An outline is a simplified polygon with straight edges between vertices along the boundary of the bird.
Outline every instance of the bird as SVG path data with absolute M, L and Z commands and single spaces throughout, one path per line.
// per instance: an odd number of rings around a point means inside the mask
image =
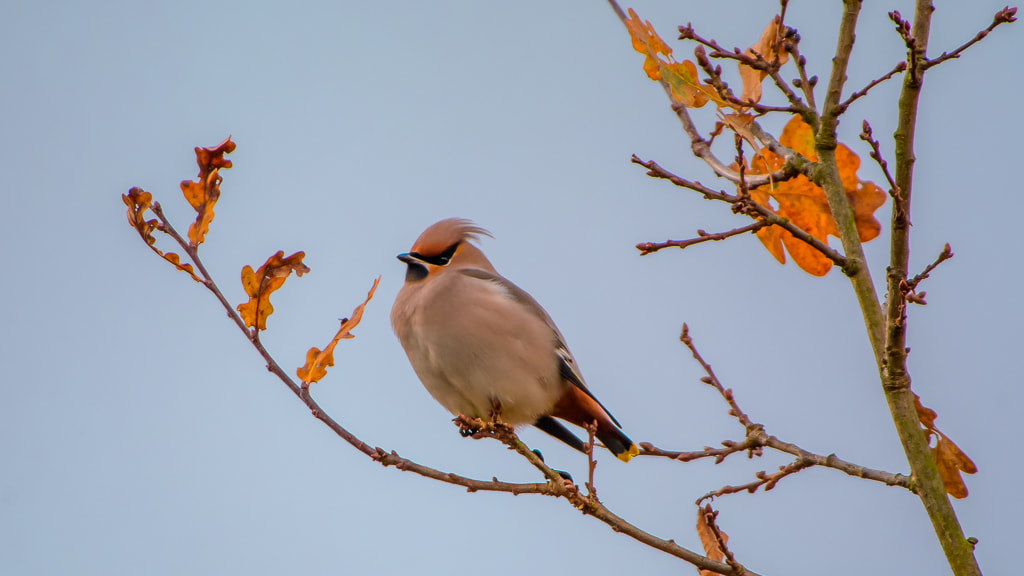
M 407 266 L 404 284 L 397 295 L 391 311 L 391 325 L 420 381 L 435 400 L 454 415 L 485 419 L 494 417 L 496 408 L 502 422 L 514 426 L 532 425 L 584 453 L 584 443 L 558 420 L 586 428 L 596 422 L 596 438 L 619 459 L 627 463 L 640 450 L 622 431 L 620 424 L 586 386 L 580 368 L 551 317 L 532 296 L 499 274 L 477 244 L 483 236 L 494 238 L 488 231 L 463 218 L 447 218 L 427 227 L 408 251 L 396 257 Z

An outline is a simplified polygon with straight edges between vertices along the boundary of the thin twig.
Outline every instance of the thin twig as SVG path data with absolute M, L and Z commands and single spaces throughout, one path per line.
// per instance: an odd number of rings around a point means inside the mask
M 691 24 L 678 27 L 680 40 L 692 40 L 713 50 L 707 55 L 714 58 L 734 60 L 753 69 L 764 72 L 769 76 L 791 104 L 791 109 L 798 114 L 808 107 L 780 75 L 780 64 L 767 61 L 761 54 L 753 51 L 754 57 L 742 52 L 737 48 L 731 51 L 724 48 L 712 39 L 706 39 L 697 34 Z M 736 104 L 751 107 L 755 104 L 751 101 L 745 101 L 734 98 Z
M 871 89 L 893 77 L 893 76 L 906 70 L 907 66 L 906 61 L 901 61 L 889 72 L 882 76 L 872 81 L 862 89 L 853 93 L 837 107 L 837 114 L 842 115 L 854 101 L 866 95 Z
M 690 452 L 677 452 L 660 449 L 649 443 L 641 443 L 641 455 L 666 457 L 685 462 L 713 456 L 717 465 L 731 454 L 746 451 L 750 458 L 761 455 L 761 448 L 766 447 L 795 456 L 802 467 L 819 466 L 835 469 L 852 476 L 879 482 L 892 486 L 899 486 L 916 492 L 915 485 L 909 476 L 872 469 L 845 461 L 832 454 L 824 456 L 810 452 L 794 444 L 786 442 L 766 433 L 763 425 L 754 422 L 740 407 L 731 389 L 725 388 L 720 381 L 711 366 L 698 352 L 690 335 L 688 325 L 684 323 L 680 339 L 691 352 L 706 374 L 700 381 L 715 388 L 729 405 L 729 415 L 735 417 L 746 431 L 746 439 L 742 442 L 723 441 L 723 449 L 705 447 L 702 451 Z M 760 475 L 758 486 L 764 483 Z
M 728 440 L 720 442 L 725 448 L 704 447 L 702 451 L 672 451 L 661 449 L 648 442 L 643 442 L 639 444 L 641 450 L 639 455 L 665 457 L 682 462 L 688 462 L 713 457 L 715 464 L 719 464 L 732 454 L 746 452 L 751 459 L 762 454 L 761 448 L 766 445 L 764 435 L 750 434 L 742 443 Z
M 938 57 L 926 61 L 922 66 L 922 70 L 926 70 L 948 60 L 958 58 L 965 50 L 983 39 L 994 29 L 998 26 L 1005 23 L 1012 23 L 1016 21 L 1016 16 L 1017 8 L 1007 6 L 995 14 L 993 18 L 993 22 L 985 29 L 981 31 L 973 38 L 950 53 L 944 52 Z
M 705 500 L 725 495 L 739 493 L 745 491 L 751 493 L 756 492 L 758 488 L 764 486 L 765 491 L 773 489 L 780 480 L 805 468 L 813 466 L 813 463 L 798 459 L 785 466 L 779 467 L 779 471 L 775 473 L 769 474 L 765 471 L 761 471 L 754 475 L 758 478 L 758 480 L 738 486 L 727 485 L 713 491 L 707 493 L 696 500 L 696 504 L 699 505 Z
M 693 190 L 701 194 L 705 199 L 722 201 L 735 205 L 742 202 L 746 213 L 753 218 L 766 220 L 768 224 L 778 226 L 786 230 L 797 239 L 814 248 L 828 258 L 848 275 L 856 271 L 855 263 L 837 251 L 791 222 L 788 218 L 780 216 L 771 209 L 750 199 L 709 188 L 700 183 L 682 178 L 668 171 L 654 161 L 645 161 L 633 154 L 631 161 L 648 169 L 647 175 L 651 177 L 668 180 L 677 186 Z
M 597 429 L 597 423 L 596 420 L 586 426 L 588 433 L 588 441 L 585 446 L 588 460 L 588 479 L 585 485 L 588 492 L 588 496 L 594 500 L 598 500 L 594 480 L 594 473 L 597 463 L 594 457 L 595 438 Z
M 910 280 L 906 282 L 906 286 L 909 291 L 914 291 L 921 282 L 929 277 L 932 271 L 943 262 L 953 257 L 954 255 L 949 244 L 947 242 L 934 262 L 930 264 L 920 273 Z
M 641 255 L 647 255 L 669 247 L 677 247 L 681 249 L 697 244 L 709 241 L 720 241 L 730 237 L 750 232 L 754 232 L 770 225 L 767 220 L 759 220 L 751 224 L 738 228 L 723 232 L 715 233 L 708 233 L 703 230 L 697 230 L 698 237 L 686 240 L 670 240 L 660 243 L 640 243 L 635 246 L 641 253 Z
M 739 183 L 739 176 L 735 171 L 715 156 L 708 141 L 704 139 L 689 114 L 686 106 L 674 100 L 670 86 L 662 78 L 659 82 L 672 104 L 672 108 L 690 140 L 693 154 L 704 161 L 716 175 L 727 179 L 735 183 Z M 753 175 L 748 178 L 748 186 L 757 187 L 773 182 L 779 182 L 787 180 L 799 173 L 795 165 L 803 165 L 808 162 L 796 159 L 797 154 L 787 148 L 776 153 L 786 161 L 781 169 L 771 174 L 759 175 Z M 615 0 L 608 0 L 609 4 L 625 27 L 628 17 Z
M 800 38 L 799 34 L 795 34 L 789 43 L 785 44 L 786 48 L 790 53 L 793 59 L 798 72 L 799 78 L 793 81 L 794 86 L 801 89 L 807 102 L 807 108 L 815 113 L 815 119 L 817 116 L 817 107 L 815 101 L 813 90 L 818 81 L 817 76 L 811 76 L 809 79 L 806 72 L 806 58 L 800 54 L 798 46 Z M 813 123 L 808 123 L 815 131 L 817 127 L 817 121 Z
M 872 149 L 870 156 L 880 167 L 890 186 L 889 195 L 894 198 L 898 198 L 898 187 L 893 177 L 889 172 L 887 163 L 881 154 L 879 141 L 873 139 L 873 133 L 870 124 L 864 119 L 862 126 L 862 131 L 860 135 L 860 139 L 868 142 Z
M 716 90 L 721 98 L 727 102 L 736 106 L 749 108 L 758 114 L 777 112 L 796 114 L 802 112 L 792 105 L 783 107 L 764 105 L 749 99 L 743 100 L 737 98 L 721 75 L 721 67 L 711 63 L 703 46 L 698 44 L 693 51 L 698 65 L 708 75 L 710 83 Z
M 726 389 L 721 383 L 710 364 L 707 363 L 696 348 L 692 338 L 689 334 L 688 324 L 684 323 L 682 329 L 680 340 L 691 352 L 694 358 L 701 366 L 708 376 L 701 378 L 701 381 L 711 386 L 717 390 L 730 406 L 729 415 L 735 417 L 744 428 L 748 430 L 761 426 L 752 422 L 752 421 L 739 406 L 734 397 L 731 389 Z

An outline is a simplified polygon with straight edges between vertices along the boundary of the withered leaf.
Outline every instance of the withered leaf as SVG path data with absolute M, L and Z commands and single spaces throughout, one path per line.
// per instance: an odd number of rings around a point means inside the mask
M 152 234 L 159 227 L 156 219 L 145 219 L 145 213 L 152 206 L 152 195 L 140 188 L 132 187 L 127 195 L 122 195 L 123 202 L 128 206 L 127 215 L 129 224 L 136 229 L 143 241 L 159 256 L 172 264 L 178 269 L 188 274 L 197 282 L 202 282 L 195 273 L 192 265 L 188 263 L 181 263 L 179 255 L 171 252 L 166 253 L 155 247 L 156 238 Z
M 968 497 L 968 490 L 960 473 L 973 474 L 977 472 L 977 467 L 969 457 L 953 442 L 939 433 L 936 445 L 932 450 L 941 477 L 947 493 L 954 498 L 962 499 Z
M 340 339 L 354 338 L 350 331 L 360 323 L 366 305 L 372 298 L 379 284 L 380 276 L 374 282 L 364 301 L 354 309 L 350 318 L 342 319 L 340 328 L 330 342 L 323 351 L 315 347 L 307 351 L 305 364 L 297 369 L 296 375 L 306 386 L 323 378 L 326 374 L 326 368 L 334 365 L 333 352 Z
M 199 170 L 198 177 L 195 182 L 188 180 L 182 181 L 180 185 L 185 198 L 198 214 L 194 223 L 189 227 L 188 236 L 189 240 L 193 246 L 200 244 L 205 240 L 205 236 L 214 217 L 214 207 L 220 196 L 220 185 L 222 178 L 219 173 L 221 169 L 232 168 L 232 161 L 224 159 L 224 155 L 233 152 L 237 146 L 229 137 L 215 147 L 196 147 L 195 152 Z
M 709 515 L 713 519 L 715 513 L 709 504 L 702 507 L 698 507 L 698 513 L 696 527 L 698 535 L 705 552 L 705 556 L 710 559 L 721 562 L 724 557 L 724 552 L 721 547 L 709 520 Z M 716 572 L 701 569 L 699 572 L 701 576 L 716 576 Z M 728 539 L 727 534 L 719 528 L 723 543 L 724 541 L 727 545 Z
M 719 106 L 727 105 L 713 88 L 700 82 L 695 64 L 691 61 L 676 62 L 673 58 L 671 48 L 657 35 L 649 21 L 642 21 L 633 9 L 629 9 L 626 24 L 634 50 L 645 55 L 643 69 L 649 78 L 656 81 L 663 80 L 669 85 L 673 100 L 688 107 L 698 108 L 703 106 L 709 101 L 713 101 Z
M 838 232 L 823 190 L 804 176 L 800 175 L 783 182 L 773 183 L 750 190 L 751 197 L 761 205 L 772 207 L 768 199 L 774 199 L 778 206 L 774 211 L 826 244 L 828 235 L 838 236 Z M 885 202 L 886 194 L 872 182 L 858 180 L 857 173 L 860 163 L 860 158 L 842 143 L 835 150 L 841 180 L 852 208 L 861 242 L 870 241 L 879 235 L 881 227 L 873 212 Z M 828 273 L 833 261 L 776 225 L 760 229 L 756 234 L 768 251 L 781 263 L 785 263 L 784 247 L 799 267 L 813 276 L 822 276 Z M 790 148 L 812 161 L 817 161 L 812 130 L 797 115 L 787 123 L 779 140 L 781 144 Z M 784 163 L 782 158 L 763 148 L 760 157 L 752 162 L 748 172 L 752 174 L 764 174 L 780 169 Z
M 266 330 L 266 318 L 273 313 L 273 307 L 269 300 L 270 294 L 282 286 L 286 279 L 293 271 L 300 277 L 311 270 L 302 263 L 305 253 L 300 251 L 285 258 L 283 251 L 278 251 L 265 262 L 256 272 L 248 265 L 244 266 L 241 273 L 241 279 L 244 290 L 251 300 L 236 307 L 245 325 L 250 328 L 255 327 L 259 330 Z
M 783 48 L 781 38 L 783 30 L 781 18 L 777 14 L 764 30 L 758 42 L 746 50 L 745 54 L 753 59 L 759 54 L 767 63 L 781 65 L 788 61 L 789 55 Z M 759 103 L 762 93 L 762 82 L 767 75 L 765 71 L 755 69 L 743 63 L 738 63 L 738 69 L 743 86 L 741 97 L 744 101 L 749 100 Z
M 941 476 L 947 493 L 952 497 L 960 499 L 967 497 L 968 491 L 960 473 L 973 474 L 977 472 L 977 467 L 969 457 L 951 440 L 939 431 L 935 425 L 937 415 L 935 411 L 924 406 L 919 396 L 915 394 L 915 406 L 918 418 L 924 428 L 927 435 L 936 439 L 936 444 L 932 449 L 932 453 Z

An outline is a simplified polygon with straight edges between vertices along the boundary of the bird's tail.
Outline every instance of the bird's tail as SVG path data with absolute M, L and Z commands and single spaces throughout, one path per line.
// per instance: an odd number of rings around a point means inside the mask
M 601 426 L 600 422 L 596 436 L 616 457 L 624 462 L 629 462 L 631 458 L 639 453 L 639 448 L 617 427 L 613 426 Z

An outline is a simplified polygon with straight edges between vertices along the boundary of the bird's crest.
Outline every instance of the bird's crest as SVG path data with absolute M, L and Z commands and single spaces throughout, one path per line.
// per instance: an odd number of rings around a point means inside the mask
M 440 221 L 427 228 L 413 244 L 411 251 L 424 256 L 434 256 L 440 254 L 452 246 L 466 240 L 476 241 L 481 236 L 493 237 L 487 230 L 475 225 L 472 221 L 462 218 L 450 218 Z

